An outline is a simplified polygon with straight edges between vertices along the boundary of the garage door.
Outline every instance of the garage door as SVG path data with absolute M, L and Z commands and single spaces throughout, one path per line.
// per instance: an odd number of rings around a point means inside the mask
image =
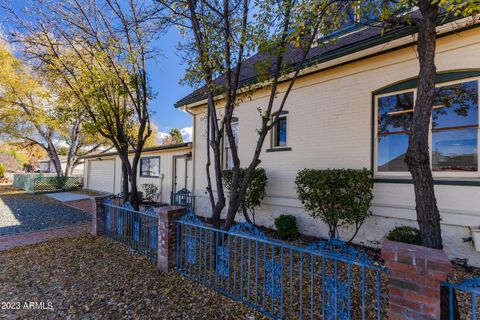
M 114 186 L 115 182 L 114 173 L 114 159 L 108 160 L 97 160 L 89 161 L 88 175 L 87 182 L 87 188 L 91 190 L 114 193 Z

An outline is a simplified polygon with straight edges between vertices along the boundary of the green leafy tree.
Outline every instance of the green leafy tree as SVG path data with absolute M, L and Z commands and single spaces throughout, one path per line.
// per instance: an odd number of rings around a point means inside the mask
M 253 174 L 248 187 L 242 198 L 239 210 L 243 215 L 246 221 L 252 224 L 255 224 L 255 209 L 261 206 L 261 201 L 265 197 L 266 193 L 266 187 L 268 180 L 265 170 L 262 168 L 256 168 Z M 223 173 L 224 184 L 229 192 L 232 187 L 232 182 L 233 174 L 232 170 L 224 170 Z M 241 179 L 245 173 L 245 169 L 241 167 L 240 172 Z
M 6 172 L 6 168 L 4 167 L 2 163 L 0 163 L 0 178 L 3 178 Z
M 170 132 L 170 136 L 171 136 L 175 144 L 178 144 L 183 143 L 183 137 L 180 130 L 177 128 L 172 128 Z

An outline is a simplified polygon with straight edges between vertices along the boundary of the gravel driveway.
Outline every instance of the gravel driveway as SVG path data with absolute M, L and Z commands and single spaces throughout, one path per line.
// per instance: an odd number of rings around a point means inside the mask
M 232 300 L 202 285 L 182 277 L 175 272 L 163 275 L 146 259 L 130 252 L 123 246 L 109 239 L 87 235 L 73 238 L 58 239 L 31 246 L 0 252 L 0 302 L 9 307 L 0 311 L 0 318 L 13 319 L 238 319 L 265 319 L 261 315 L 239 303 Z
M 90 220 L 91 218 L 88 214 L 80 210 L 64 205 L 57 201 L 42 195 L 33 195 L 25 193 L 23 190 L 16 189 L 10 186 L 0 185 L 0 236 L 46 229 L 55 228 L 76 223 Z

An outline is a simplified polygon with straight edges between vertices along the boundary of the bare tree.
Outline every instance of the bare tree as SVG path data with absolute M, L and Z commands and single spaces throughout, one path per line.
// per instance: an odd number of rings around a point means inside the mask
M 329 19 L 331 11 L 339 9 L 326 1 L 269 0 L 265 1 L 238 0 L 234 1 L 189 0 L 169 2 L 165 0 L 159 2 L 167 8 L 174 23 L 181 27 L 187 36 L 182 48 L 186 54 L 189 65 L 186 81 L 203 86 L 201 90 L 207 100 L 207 162 L 205 167 L 207 178 L 207 189 L 212 210 L 212 223 L 217 228 L 221 227 L 220 215 L 227 203 L 222 180 L 222 150 L 224 141 L 228 142 L 233 162 L 231 184 L 228 195 L 228 210 L 224 228 L 228 229 L 233 223 L 254 172 L 261 162 L 260 156 L 263 145 L 268 134 L 276 125 L 296 80 L 305 66 L 309 53 L 318 33 L 328 33 L 340 20 L 340 14 Z M 257 129 L 258 137 L 254 152 L 245 167 L 244 173 L 240 175 L 241 163 L 238 153 L 238 147 L 232 127 L 233 114 L 237 105 L 255 90 L 256 86 L 246 86 L 242 78 L 246 61 L 254 51 L 258 51 L 260 64 L 247 66 L 258 69 L 260 75 L 258 79 L 268 86 L 270 94 L 267 102 L 259 111 L 262 125 Z M 285 52 L 292 49 L 296 50 L 299 58 L 295 61 L 289 60 Z M 216 99 L 221 94 L 222 114 L 218 113 Z M 281 82 L 286 83 L 287 87 L 280 97 L 279 86 Z

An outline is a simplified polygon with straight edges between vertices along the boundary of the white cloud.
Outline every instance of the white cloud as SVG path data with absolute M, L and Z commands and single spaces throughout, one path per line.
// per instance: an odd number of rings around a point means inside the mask
M 192 141 L 193 133 L 193 126 L 189 126 L 191 127 L 186 127 L 180 130 L 183 137 L 183 140 L 186 142 L 190 142 Z
M 158 140 L 160 144 L 163 144 L 163 142 L 165 138 L 170 136 L 170 134 L 165 132 L 158 132 L 157 137 Z
M 185 127 L 181 129 L 180 129 L 183 139 L 184 142 L 190 142 L 192 141 L 193 133 L 193 127 L 191 126 L 189 127 Z M 160 144 L 163 144 L 165 138 L 170 137 L 170 134 L 167 132 L 163 132 L 159 131 L 157 135 L 157 137 L 159 141 Z

